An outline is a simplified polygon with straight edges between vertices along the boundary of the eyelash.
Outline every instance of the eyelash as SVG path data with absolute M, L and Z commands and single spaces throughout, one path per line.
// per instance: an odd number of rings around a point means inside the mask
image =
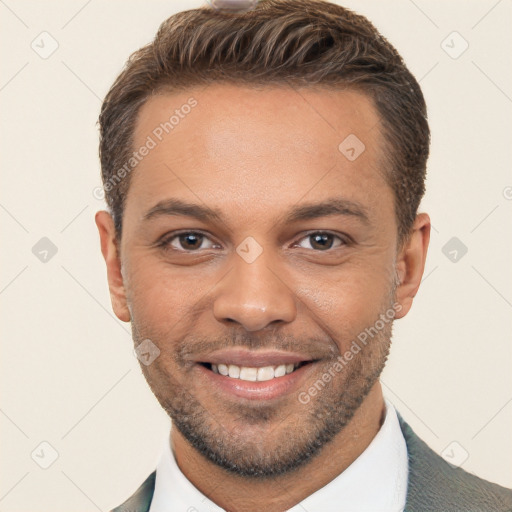
M 209 239 L 209 235 L 201 231 L 181 231 L 179 232 L 175 232 L 163 237 L 157 244 L 158 247 L 165 249 L 169 249 L 177 252 L 186 253 L 195 253 L 200 251 L 200 249 L 195 250 L 177 249 L 170 246 L 170 242 L 183 235 L 199 235 Z M 328 235 L 332 236 L 340 241 L 340 245 L 336 247 L 325 249 L 327 250 L 316 250 L 312 249 L 314 252 L 323 253 L 331 252 L 342 246 L 350 245 L 351 239 L 345 235 L 341 235 L 328 231 L 320 231 L 312 231 L 307 233 L 294 243 L 294 247 L 301 241 L 315 235 Z

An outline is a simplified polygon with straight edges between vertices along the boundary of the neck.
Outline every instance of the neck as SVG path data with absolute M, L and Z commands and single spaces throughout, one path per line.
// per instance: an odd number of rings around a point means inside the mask
M 385 406 L 380 383 L 377 381 L 347 426 L 315 457 L 305 466 L 291 474 L 279 476 L 271 480 L 255 481 L 229 473 L 205 458 L 192 447 L 175 427 L 171 429 L 171 444 L 179 468 L 191 483 L 212 501 L 225 510 L 241 512 L 277 512 L 287 510 L 326 485 L 339 475 L 359 457 L 377 434 L 384 419 Z

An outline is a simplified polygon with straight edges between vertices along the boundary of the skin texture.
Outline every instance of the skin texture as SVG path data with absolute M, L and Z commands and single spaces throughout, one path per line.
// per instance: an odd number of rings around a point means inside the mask
M 173 420 L 170 441 L 180 469 L 199 490 L 227 511 L 283 511 L 293 506 L 335 478 L 361 454 L 376 435 L 383 420 L 384 404 L 379 378 L 389 350 L 392 322 L 388 322 L 307 404 L 297 398 L 326 373 L 363 330 L 375 325 L 380 315 L 394 308 L 398 319 L 408 313 L 421 281 L 429 239 L 430 221 L 426 214 L 419 214 L 406 244 L 398 246 L 393 190 L 387 184 L 381 162 L 384 149 L 378 116 L 368 96 L 356 91 L 278 87 L 249 88 L 218 83 L 205 88 L 152 96 L 140 111 L 133 144 L 138 149 L 157 126 L 192 96 L 199 102 L 139 164 L 133 174 L 125 209 L 121 241 L 116 241 L 112 219 L 105 210 L 96 214 L 114 312 L 122 321 L 131 321 L 135 345 L 149 338 L 161 352 L 152 364 L 140 366 L 153 392 Z M 213 390 L 195 362 L 208 360 L 208 354 L 223 347 L 300 352 L 316 360 L 292 392 L 272 400 L 247 400 Z M 297 206 L 320 203 L 334 198 L 352 201 L 365 216 L 344 213 L 288 222 L 287 213 Z M 145 214 L 160 202 L 173 198 L 218 210 L 222 220 L 201 220 L 185 215 L 155 215 L 145 220 Z M 366 149 L 351 162 L 337 148 L 349 134 L 356 134 Z M 235 250 L 250 236 L 264 251 L 250 264 Z M 321 243 L 312 235 L 318 231 L 330 234 Z M 181 230 L 199 234 L 190 238 L 174 235 Z

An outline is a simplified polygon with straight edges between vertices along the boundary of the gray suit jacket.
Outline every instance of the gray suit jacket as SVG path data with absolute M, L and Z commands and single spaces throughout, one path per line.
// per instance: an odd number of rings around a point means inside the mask
M 401 429 L 406 442 L 409 460 L 409 473 L 406 505 L 405 512 L 512 512 L 512 490 L 503 487 L 479 478 L 459 468 L 453 467 L 431 449 L 417 436 L 398 413 Z M 144 482 L 128 500 L 110 512 L 148 512 L 154 491 L 156 470 Z

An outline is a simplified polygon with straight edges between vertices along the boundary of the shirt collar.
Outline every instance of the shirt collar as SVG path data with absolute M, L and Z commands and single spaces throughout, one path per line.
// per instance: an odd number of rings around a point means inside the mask
M 400 428 L 396 411 L 393 405 L 385 398 L 386 411 L 385 419 L 379 431 L 364 452 L 346 469 L 334 479 L 293 507 L 288 512 L 318 511 L 327 512 L 402 512 L 405 506 L 408 472 L 408 461 L 406 444 Z M 154 493 L 149 512 L 188 512 L 192 510 L 199 512 L 222 512 L 223 510 L 205 496 L 187 479 L 178 466 L 170 446 L 169 436 L 166 436 L 163 452 L 157 467 Z

